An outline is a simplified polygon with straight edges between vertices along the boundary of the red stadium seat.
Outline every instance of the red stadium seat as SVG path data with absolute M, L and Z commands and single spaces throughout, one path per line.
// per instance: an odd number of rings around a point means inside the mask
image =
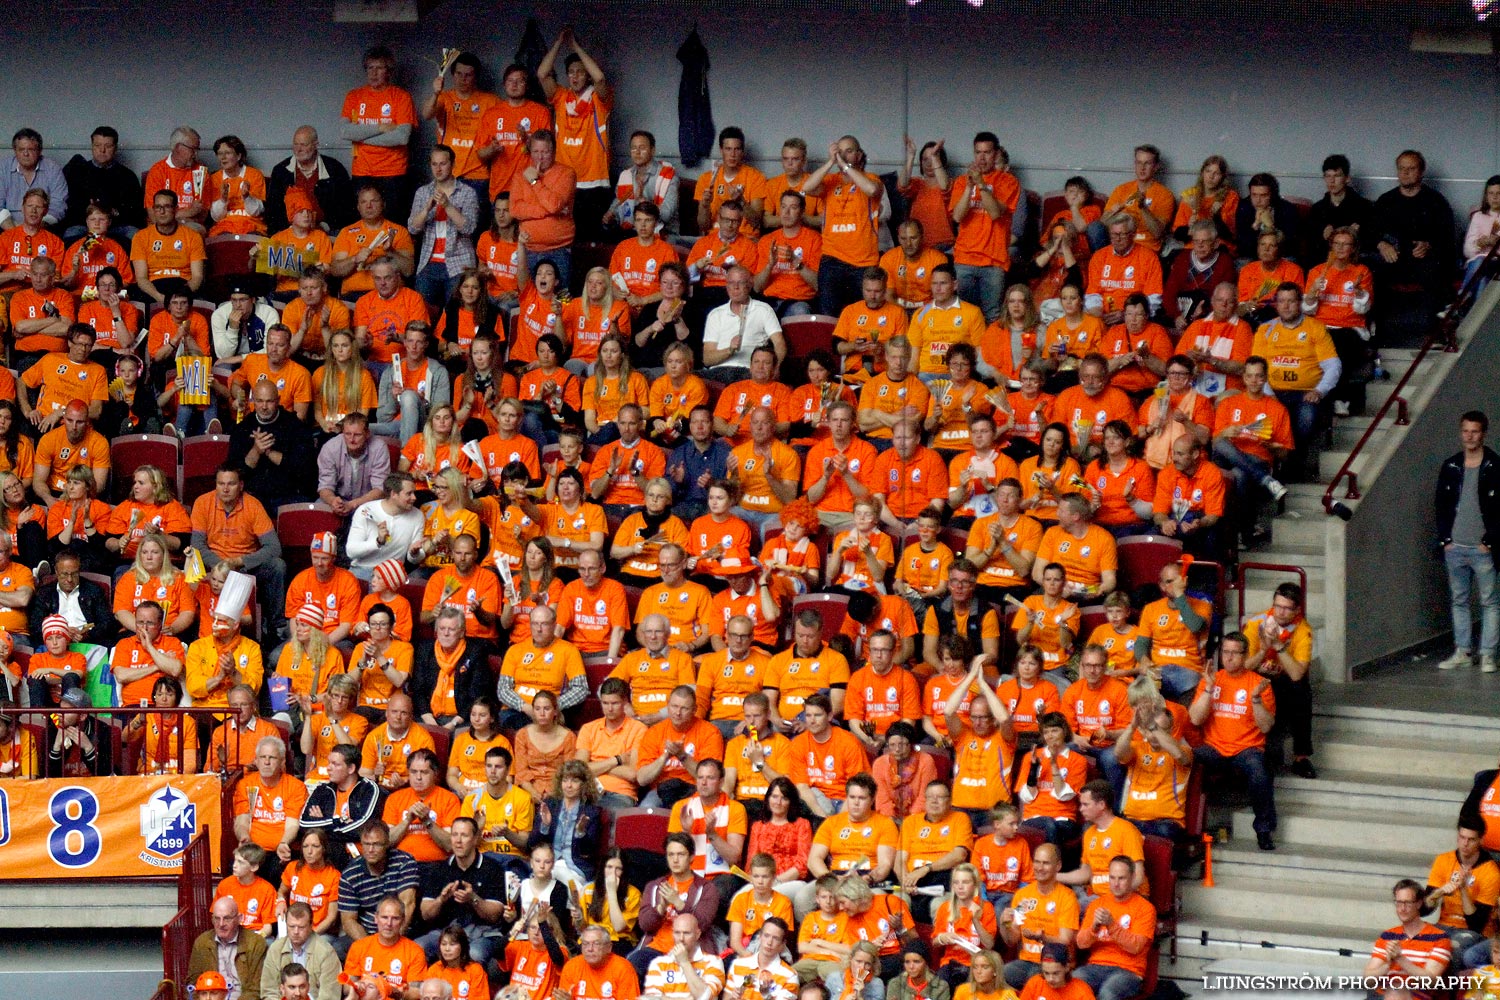
M 636 807 L 619 810 L 615 816 L 615 825 L 612 839 L 615 847 L 621 850 L 635 849 L 660 854 L 668 832 L 670 811 L 665 809 Z
M 1150 887 L 1149 899 L 1156 911 L 1156 938 L 1149 950 L 1147 972 L 1139 996 L 1143 998 L 1151 996 L 1155 989 L 1160 946 L 1163 941 L 1168 943 L 1172 960 L 1176 961 L 1176 935 L 1178 916 L 1176 901 L 1176 873 L 1172 866 L 1174 846 L 1169 839 L 1157 836 L 1146 836 L 1144 840 L 1144 859 L 1147 877 Z
M 600 685 L 618 665 L 620 659 L 604 656 L 585 657 L 583 661 L 590 692 L 596 695 Z
M 180 473 L 178 480 L 179 498 L 190 510 L 193 500 L 213 489 L 217 468 L 227 460 L 230 446 L 229 436 L 224 434 L 193 436 L 182 442 L 182 457 Z
M 421 723 L 422 727 L 433 739 L 435 750 L 439 760 L 438 775 L 446 776 L 452 740 L 452 733 L 446 727 Z
M 113 579 L 110 575 L 93 572 L 81 572 L 79 577 L 83 580 L 89 580 L 100 586 L 104 594 L 106 606 L 113 607 Z
M 1080 609 L 1081 619 L 1080 627 L 1082 640 L 1086 642 L 1096 628 L 1107 623 L 1104 605 L 1088 605 Z
M 782 321 L 782 327 L 787 346 L 787 360 L 803 360 L 816 350 L 832 351 L 833 347 L 833 332 L 838 319 L 825 315 L 789 316 Z
M 230 287 L 238 277 L 255 274 L 251 253 L 252 249 L 265 242 L 266 237 L 250 234 L 223 234 L 205 239 L 208 277 L 202 291 L 206 297 L 222 301 L 227 300 Z M 255 275 L 254 284 L 260 288 L 269 287 L 268 275 Z
M 630 617 L 630 621 L 634 622 L 638 606 L 643 593 L 644 588 L 629 584 L 622 584 L 626 596 L 627 606 Z
M 383 443 L 389 452 L 390 460 L 389 466 L 392 473 L 398 471 L 401 459 L 401 451 L 402 443 L 388 437 L 375 436 L 374 441 Z
M 309 547 L 314 536 L 323 532 L 338 532 L 343 520 L 322 502 L 284 504 L 279 510 L 276 519 L 276 528 L 282 547 L 282 557 L 287 566 L 288 578 L 311 565 Z
M 813 610 L 819 614 L 823 622 L 823 641 L 827 642 L 840 633 L 847 615 L 849 596 L 842 594 L 815 593 L 797 596 L 793 601 L 790 619 L 795 619 L 803 610 Z
M 707 405 L 710 410 L 714 409 L 720 396 L 726 387 L 725 384 L 713 379 L 706 379 L 702 379 L 708 394 Z
M 1120 579 L 1119 583 L 1127 592 L 1156 584 L 1161 570 L 1165 566 L 1180 559 L 1183 547 L 1181 541 L 1163 536 L 1139 535 L 1119 539 L 1117 546 Z
M 936 768 L 936 780 L 947 782 L 951 781 L 953 770 L 953 757 L 948 751 L 928 748 L 923 751 L 933 758 Z
M 110 455 L 112 471 L 112 494 L 117 502 L 128 498 L 134 471 L 141 465 L 152 465 L 164 470 L 172 483 L 176 481 L 181 446 L 177 438 L 170 435 L 132 434 L 117 437 L 110 443 Z

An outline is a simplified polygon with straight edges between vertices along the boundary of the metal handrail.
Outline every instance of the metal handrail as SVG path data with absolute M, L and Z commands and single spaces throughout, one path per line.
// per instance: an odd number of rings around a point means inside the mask
M 1357 500 L 1361 498 L 1357 475 L 1351 467 L 1394 406 L 1397 412 L 1395 426 L 1409 425 L 1409 404 L 1403 393 L 1411 378 L 1427 355 L 1435 347 L 1441 346 L 1445 353 L 1457 353 L 1457 328 L 1474 303 L 1481 280 L 1500 268 L 1500 241 L 1496 242 L 1476 272 L 1466 281 L 1436 329 L 1428 335 L 1412 362 L 1330 481 L 1321 500 L 1326 514 L 1339 514 L 1347 520 L 1349 512 L 1347 506 L 1340 512 L 1334 508 L 1343 506 L 1333 498 L 1340 481 L 1348 479 L 1344 500 Z

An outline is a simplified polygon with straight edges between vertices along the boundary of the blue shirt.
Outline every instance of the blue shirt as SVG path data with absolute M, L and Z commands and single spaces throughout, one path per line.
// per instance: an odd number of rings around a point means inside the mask
M 693 502 L 706 503 L 706 487 L 700 487 L 697 480 L 707 471 L 712 479 L 725 477 L 731 451 L 730 447 L 720 438 L 715 437 L 706 451 L 700 451 L 694 442 L 688 441 L 678 446 L 668 458 L 667 467 L 669 471 L 681 465 L 685 472 L 682 483 L 674 483 L 675 502 Z
M 61 167 L 52 159 L 44 155 L 37 162 L 34 178 L 29 184 L 20 170 L 13 154 L 0 159 L 0 209 L 8 210 L 14 218 L 14 222 L 19 223 L 25 193 L 33 188 L 40 188 L 46 191 L 50 200 L 44 218 L 49 225 L 54 224 L 66 214 L 69 188 Z

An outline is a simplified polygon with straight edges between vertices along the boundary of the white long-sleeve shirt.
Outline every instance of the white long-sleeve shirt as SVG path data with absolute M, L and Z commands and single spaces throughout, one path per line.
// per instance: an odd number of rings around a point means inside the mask
M 416 508 L 397 514 L 388 513 L 383 499 L 362 504 L 354 513 L 346 546 L 346 551 L 351 561 L 351 571 L 362 579 L 368 580 L 375 565 L 388 559 L 406 561 L 409 550 L 422 537 L 425 523 L 422 512 Z M 389 537 L 384 545 L 377 544 L 377 536 L 381 524 L 389 531 Z

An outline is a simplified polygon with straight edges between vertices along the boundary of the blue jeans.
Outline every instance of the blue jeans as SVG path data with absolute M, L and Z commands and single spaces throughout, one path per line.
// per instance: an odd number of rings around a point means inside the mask
M 982 310 L 988 323 L 996 321 L 1001 316 L 1001 303 L 1006 277 L 1005 269 L 997 266 L 982 266 L 958 264 L 955 268 L 957 275 L 957 287 L 959 298 L 976 305 Z
M 1038 816 L 1025 819 L 1022 825 L 1031 827 L 1042 832 L 1045 840 L 1050 843 L 1060 845 L 1078 834 L 1080 830 L 1079 822 L 1068 819 L 1057 819 L 1052 817 Z
M 1087 964 L 1075 970 L 1074 976 L 1088 984 L 1093 990 L 1097 1000 L 1129 1000 L 1138 993 L 1143 982 L 1142 978 L 1127 970 L 1116 966 Z
M 441 262 L 430 262 L 414 275 L 413 287 L 429 305 L 435 308 L 442 308 L 447 301 L 457 283 L 457 277 L 449 274 L 446 263 Z
M 1085 233 L 1091 251 L 1098 251 L 1108 244 L 1108 230 L 1102 221 L 1095 221 L 1088 224 Z
M 210 402 L 203 406 L 179 404 L 173 423 L 184 437 L 189 436 L 195 423 L 194 417 L 202 417 L 197 423 L 199 428 L 194 433 L 206 433 L 209 422 L 218 418 L 217 407 L 214 396 L 210 392 Z
M 730 511 L 733 515 L 743 520 L 754 530 L 757 540 L 762 537 L 768 524 L 774 526 L 779 525 L 779 512 L 756 511 L 737 506 Z
M 1210 745 L 1205 744 L 1194 749 L 1194 754 L 1199 765 L 1210 769 L 1226 765 L 1241 773 L 1247 779 L 1254 813 L 1253 827 L 1256 833 L 1270 833 L 1276 829 L 1277 823 L 1272 778 L 1265 763 L 1265 751 L 1260 748 L 1246 749 L 1231 757 L 1226 757 Z
M 1006 982 L 1013 990 L 1022 991 L 1029 980 L 1040 973 L 1040 964 L 1025 960 L 1018 959 L 1005 963 L 1003 973 Z
M 1492 960 L 1491 944 L 1489 940 L 1477 935 L 1477 942 L 1469 945 L 1459 950 L 1458 939 L 1455 934 L 1470 934 L 1474 932 L 1457 932 L 1449 930 L 1449 935 L 1454 939 L 1454 947 L 1453 952 L 1458 958 L 1461 969 L 1475 969 L 1490 964 Z M 1449 971 L 1457 971 L 1452 966 Z
M 370 425 L 370 431 L 375 434 L 388 437 L 399 435 L 398 439 L 403 445 L 421 430 L 425 422 L 428 406 L 426 400 L 415 390 L 408 389 L 401 392 L 398 402 L 398 412 L 394 420 L 374 423 Z
M 556 431 L 547 428 L 541 416 L 533 410 L 528 409 L 522 414 L 521 429 L 523 435 L 543 444 L 549 444 L 556 443 L 558 435 Z
M 470 956 L 474 961 L 484 965 L 499 952 L 503 950 L 506 939 L 497 928 L 477 924 L 465 927 L 470 943 Z M 440 928 L 428 932 L 415 940 L 417 945 L 422 948 L 430 963 L 436 963 L 439 957 L 439 941 L 444 929 Z
M 530 273 L 534 278 L 538 265 L 545 260 L 553 263 L 557 271 L 561 288 L 568 289 L 571 276 L 571 248 L 566 247 L 558 249 L 545 251 L 529 251 L 528 256 L 528 268 Z
M 785 299 L 772 299 L 767 300 L 780 320 L 792 316 L 813 315 L 813 300 Z
M 1171 820 L 1161 819 L 1154 820 L 1129 820 L 1145 836 L 1157 836 L 1170 840 L 1175 844 L 1184 836 L 1185 830 L 1183 826 Z
M 1073 742 L 1071 748 L 1094 760 L 1098 766 L 1102 777 L 1110 783 L 1114 794 L 1113 809 L 1118 813 L 1126 779 L 1126 769 L 1119 764 L 1113 746 L 1095 747 L 1091 745 L 1083 746 Z
M 839 316 L 843 308 L 861 299 L 862 276 L 864 269 L 825 254 L 821 259 L 818 271 L 819 292 L 818 296 L 819 310 L 822 314 L 835 317 Z
M 1275 395 L 1288 411 L 1291 421 L 1294 440 L 1299 450 L 1306 447 L 1316 428 L 1321 404 L 1306 401 L 1304 390 L 1276 390 Z
M 1160 664 L 1161 688 L 1165 696 L 1175 699 L 1182 695 L 1195 691 L 1202 678 L 1201 674 L 1188 668 L 1173 664 Z
M 627 960 L 635 970 L 640 981 L 645 982 L 651 962 L 664 954 L 654 949 L 643 945 L 638 947 L 627 956 Z
M 1496 573 L 1493 555 L 1477 547 L 1453 544 L 1444 553 L 1451 595 L 1451 611 L 1455 648 L 1466 652 L 1473 650 L 1473 628 L 1471 606 L 1472 591 L 1477 587 L 1481 614 L 1481 629 L 1479 650 L 1482 655 L 1495 655 L 1500 637 L 1500 592 L 1496 585 Z

